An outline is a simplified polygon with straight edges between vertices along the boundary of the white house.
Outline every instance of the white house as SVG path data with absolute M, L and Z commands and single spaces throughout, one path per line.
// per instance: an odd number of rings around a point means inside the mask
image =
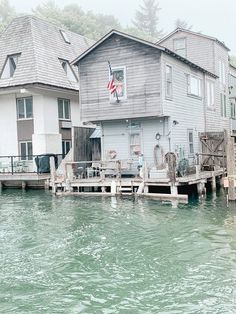
M 80 119 L 79 100 L 79 86 L 76 68 L 70 65 L 70 61 L 87 49 L 93 42 L 84 37 L 69 31 L 61 29 L 57 26 L 49 23 L 34 16 L 23 16 L 14 19 L 0 36 L 0 156 L 18 156 L 22 159 L 31 159 L 33 155 L 52 153 L 57 154 L 66 154 L 71 146 L 71 127 L 79 124 Z

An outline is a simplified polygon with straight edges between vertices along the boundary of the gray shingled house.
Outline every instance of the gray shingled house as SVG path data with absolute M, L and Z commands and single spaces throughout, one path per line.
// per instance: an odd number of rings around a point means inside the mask
M 14 19 L 0 36 L 0 106 L 1 110 L 0 121 L 0 156 L 21 155 L 21 159 L 28 159 L 27 155 L 52 153 L 56 154 L 67 153 L 71 146 L 71 127 L 79 124 L 80 119 L 79 104 L 79 86 L 76 68 L 70 65 L 70 61 L 87 49 L 93 42 L 80 35 L 58 27 L 34 16 L 23 16 Z
M 184 158 L 193 163 L 196 153 L 202 151 L 199 139 L 199 133 L 204 132 L 229 130 L 229 119 L 226 115 L 228 111 L 226 97 L 228 97 L 226 72 L 222 70 L 221 75 L 212 67 L 208 68 L 178 51 L 173 51 L 172 47 L 154 44 L 126 34 L 113 30 L 77 58 L 73 63 L 78 65 L 81 90 L 80 97 L 81 119 L 84 123 L 90 121 L 101 126 L 102 132 L 102 160 L 127 159 L 137 160 L 141 153 L 150 169 L 162 168 L 165 154 L 170 151 L 175 153 L 179 161 Z M 109 60 L 112 68 L 116 86 L 118 90 L 119 102 L 117 102 L 115 92 L 111 95 L 105 84 L 111 79 L 109 72 L 108 62 Z M 220 107 L 219 100 L 221 96 L 218 87 L 221 83 L 220 79 L 225 83 L 225 95 L 222 99 L 224 106 Z M 223 44 L 219 44 L 219 52 L 222 47 L 227 56 L 228 51 Z M 200 45 L 194 49 L 199 49 L 198 54 L 205 48 Z M 212 47 L 209 41 L 206 46 Z

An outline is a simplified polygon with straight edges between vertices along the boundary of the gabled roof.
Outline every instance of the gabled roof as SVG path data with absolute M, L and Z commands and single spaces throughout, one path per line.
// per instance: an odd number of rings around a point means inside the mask
M 73 61 L 72 62 L 73 65 L 77 65 L 81 60 L 89 54 L 96 48 L 102 44 L 102 43 L 115 34 L 116 35 L 121 36 L 125 38 L 127 38 L 151 47 L 162 51 L 162 52 L 172 56 L 187 64 L 192 67 L 195 68 L 204 73 L 206 73 L 211 76 L 216 78 L 217 76 L 214 74 L 201 67 L 170 50 L 162 46 L 139 38 L 132 35 L 126 34 L 126 33 L 115 30 L 111 30 L 111 31 L 99 40 L 80 55 Z
M 197 36 L 205 38 L 216 42 L 225 48 L 226 50 L 230 51 L 230 49 L 226 46 L 224 42 L 220 41 L 216 38 L 211 36 L 205 35 L 199 32 L 196 32 L 182 28 L 179 27 L 167 35 L 157 42 L 157 44 L 161 44 L 161 43 L 175 34 L 179 32 L 183 32 L 191 34 Z
M 70 61 L 89 47 L 93 41 L 75 33 L 65 30 L 71 44 L 66 43 L 61 34 L 60 27 L 38 18 L 34 16 L 23 16 L 14 19 L 0 36 L 0 73 L 1 73 L 8 55 L 20 53 L 20 57 L 14 74 L 12 78 L 4 79 L 0 79 L 0 88 L 19 86 L 29 84 L 40 84 L 73 90 L 79 90 L 78 83 L 69 81 L 67 76 L 60 63 L 59 58 Z

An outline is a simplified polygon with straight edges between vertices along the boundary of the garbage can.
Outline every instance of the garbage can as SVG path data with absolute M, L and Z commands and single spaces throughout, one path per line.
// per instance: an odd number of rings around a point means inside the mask
M 58 163 L 58 159 L 56 155 L 52 154 L 46 154 L 44 155 L 36 156 L 35 161 L 37 168 L 37 172 L 40 173 L 49 173 L 50 171 L 50 157 L 54 157 L 55 166 L 57 169 Z

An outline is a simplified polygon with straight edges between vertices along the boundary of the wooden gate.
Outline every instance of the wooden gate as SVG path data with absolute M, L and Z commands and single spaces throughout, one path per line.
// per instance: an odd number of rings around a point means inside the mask
M 198 154 L 202 156 L 201 161 L 201 166 L 202 170 L 214 170 L 216 166 L 217 167 L 221 167 L 222 168 L 226 166 L 225 162 L 226 152 L 226 133 L 222 132 L 208 132 L 204 133 L 200 133 L 199 136 L 202 148 L 202 153 Z

